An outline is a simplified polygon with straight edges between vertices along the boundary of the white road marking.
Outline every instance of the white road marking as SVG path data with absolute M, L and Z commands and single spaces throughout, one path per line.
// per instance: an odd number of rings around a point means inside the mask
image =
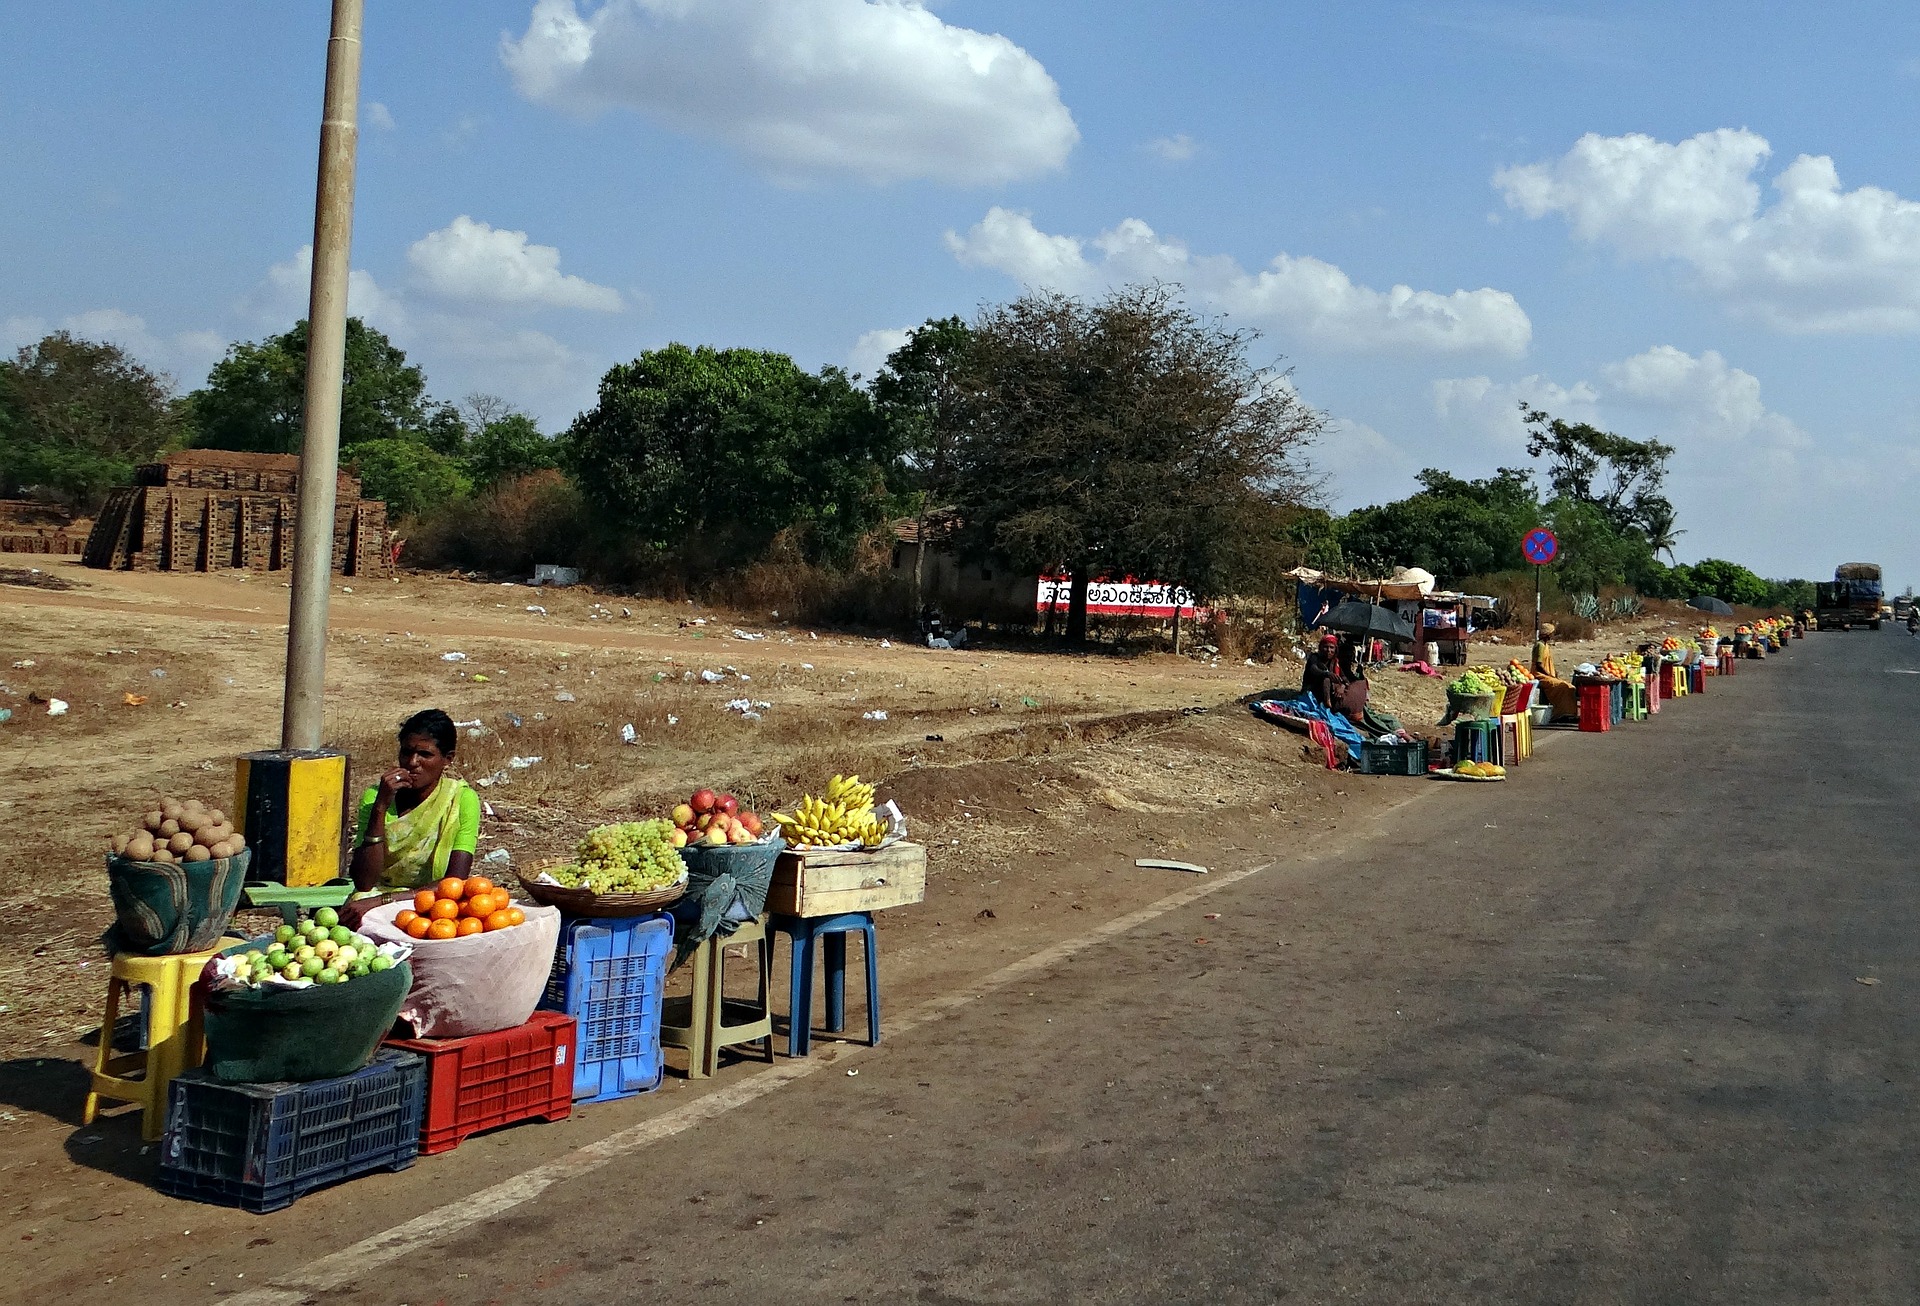
M 473 1194 L 433 1210 L 277 1277 L 269 1285 L 225 1297 L 217 1306 L 295 1306 L 317 1294 L 340 1290 L 388 1263 L 534 1199 L 555 1183 L 587 1174 L 622 1157 L 721 1116 L 844 1059 L 870 1051 L 863 1045 L 844 1045 L 838 1057 L 786 1061 Z M 1014 962 L 969 985 L 927 1001 L 888 1021 L 888 1034 L 896 1037 L 943 1017 L 1015 981 L 1269 869 L 1278 863 L 1272 863 L 1221 874 Z

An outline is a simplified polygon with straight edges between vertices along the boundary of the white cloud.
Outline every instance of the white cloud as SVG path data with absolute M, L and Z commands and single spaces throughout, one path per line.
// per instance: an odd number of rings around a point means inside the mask
M 10 317 L 0 322 L 0 344 L 9 354 L 19 347 L 32 345 L 57 328 L 84 340 L 116 344 L 147 368 L 169 375 L 183 390 L 195 387 L 224 352 L 226 342 L 212 330 L 192 330 L 169 334 L 154 332 L 142 317 L 116 308 L 101 308 L 70 315 L 55 323 L 31 316 Z
M 996 206 L 964 236 L 948 231 L 946 245 L 962 264 L 996 269 L 1024 284 L 1080 295 L 1125 282 L 1180 282 L 1196 305 L 1263 323 L 1309 345 L 1354 352 L 1491 353 L 1514 357 L 1524 353 L 1532 336 L 1530 320 L 1511 294 L 1491 289 L 1459 290 L 1444 294 L 1397 285 L 1384 292 L 1354 283 L 1340 268 L 1314 258 L 1278 254 L 1261 272 L 1249 273 L 1228 255 L 1195 256 L 1182 241 L 1158 236 L 1145 222 L 1130 217 L 1092 240 L 1093 258 L 1081 238 L 1040 232 L 1029 216 Z
M 909 328 L 882 328 L 865 332 L 856 341 L 848 355 L 847 365 L 849 372 L 869 379 L 878 372 L 891 354 L 906 344 L 912 335 Z
M 1610 137 L 1588 134 L 1556 161 L 1501 169 L 1493 179 L 1509 206 L 1533 218 L 1559 213 L 1581 241 L 1609 246 L 1630 260 L 1675 260 L 1691 268 L 1709 293 L 1777 328 L 1800 331 L 1909 331 L 1920 329 L 1920 204 L 1874 186 L 1843 191 L 1831 157 L 1801 155 L 1772 179 L 1773 203 L 1766 205 L 1754 174 L 1773 152 L 1768 140 L 1749 130 L 1719 129 L 1672 145 L 1641 134 Z
M 1165 162 L 1183 162 L 1192 159 L 1197 152 L 1198 146 L 1194 139 L 1186 133 L 1179 133 L 1168 136 L 1157 137 L 1146 142 L 1145 148 Z
M 575 0 L 538 0 L 521 38 L 502 37 L 501 56 L 521 96 L 538 103 L 590 114 L 615 106 L 637 109 L 674 129 L 727 144 L 780 180 L 794 182 L 822 176 L 851 176 L 874 182 L 927 179 L 959 184 L 996 184 L 1061 167 L 1080 136 L 1055 84 L 1039 61 L 1009 39 L 946 24 L 916 0 L 609 0 L 584 15 Z
M 362 116 L 368 126 L 377 130 L 386 131 L 396 130 L 396 123 L 388 107 L 383 102 L 373 101 L 366 104 Z
M 617 312 L 624 306 L 617 291 L 559 271 L 560 254 L 556 247 L 530 244 L 527 232 L 498 229 L 462 214 L 443 228 L 428 234 L 409 247 L 407 255 L 423 286 L 440 295 L 451 298 L 520 306 L 541 306 Z
M 243 315 L 263 328 L 281 332 L 308 315 L 312 269 L 312 246 L 306 244 L 285 261 L 272 265 L 259 285 L 240 301 L 239 308 Z M 348 313 L 388 333 L 405 330 L 409 314 L 400 299 L 377 284 L 372 275 L 359 268 L 349 272 Z
M 1838 440 L 1816 440 L 1789 417 L 1764 405 L 1759 380 L 1710 349 L 1696 356 L 1663 344 L 1599 369 L 1599 379 L 1563 385 L 1538 375 L 1503 384 L 1482 376 L 1437 381 L 1431 393 L 1436 411 L 1449 431 L 1476 439 L 1500 462 L 1528 467 L 1517 403 L 1523 399 L 1554 416 L 1675 445 L 1668 488 L 1685 531 L 1682 557 L 1733 556 L 1772 575 L 1805 568 L 1791 559 L 1821 556 L 1823 535 L 1847 514 L 1845 506 L 1866 477 L 1876 476 L 1886 487 L 1913 482 L 1920 464 L 1895 457 L 1869 458 Z

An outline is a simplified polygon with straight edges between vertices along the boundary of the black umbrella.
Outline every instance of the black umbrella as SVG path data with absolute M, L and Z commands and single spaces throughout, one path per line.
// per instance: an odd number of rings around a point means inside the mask
M 1364 638 L 1372 637 L 1410 642 L 1416 637 L 1412 624 L 1407 618 L 1376 604 L 1357 600 L 1348 600 L 1333 607 L 1315 624 L 1316 628 L 1337 631 Z
M 1697 610 L 1714 615 L 1733 615 L 1733 609 L 1728 603 L 1715 597 L 1702 595 L 1697 595 L 1688 601 L 1688 606 Z

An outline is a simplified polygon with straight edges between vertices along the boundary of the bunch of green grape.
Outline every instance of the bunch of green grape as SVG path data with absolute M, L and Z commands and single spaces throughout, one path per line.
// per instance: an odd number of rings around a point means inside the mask
M 662 819 L 604 825 L 590 830 L 575 849 L 580 865 L 555 872 L 555 877 L 571 887 L 587 888 L 596 893 L 636 893 L 667 887 L 679 882 L 685 875 L 685 865 L 671 841 L 672 822 Z

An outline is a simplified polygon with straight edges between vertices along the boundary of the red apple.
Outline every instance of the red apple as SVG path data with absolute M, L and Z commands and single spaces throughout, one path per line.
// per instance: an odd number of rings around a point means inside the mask
M 739 814 L 738 820 L 756 839 L 764 833 L 764 824 L 754 811 L 744 811 Z
M 681 828 L 675 828 L 668 837 L 672 846 L 676 848 L 683 848 L 688 845 L 689 839 L 687 831 Z
M 694 792 L 689 800 L 689 804 L 695 813 L 706 813 L 711 811 L 715 808 L 717 801 L 717 795 L 710 789 L 703 788 Z
M 698 842 L 700 846 L 721 846 L 727 843 L 726 832 L 717 826 L 708 829 Z
M 732 815 L 738 810 L 738 799 L 730 793 L 722 793 L 716 800 L 714 805 L 717 810 Z
M 729 836 L 729 843 L 733 845 L 741 845 L 750 844 L 755 841 L 754 836 L 742 826 L 735 826 Z

